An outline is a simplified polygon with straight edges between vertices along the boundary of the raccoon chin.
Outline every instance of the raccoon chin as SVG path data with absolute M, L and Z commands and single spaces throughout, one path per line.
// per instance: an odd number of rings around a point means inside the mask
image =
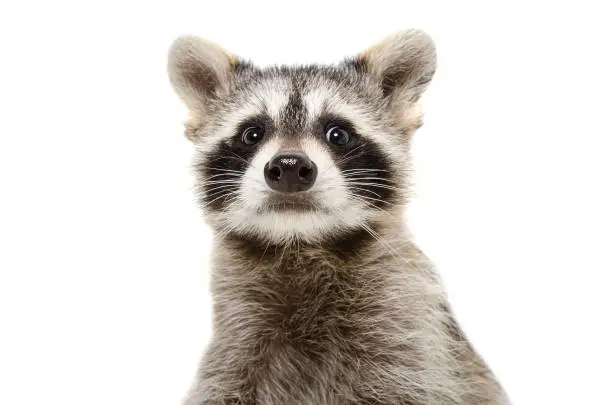
M 287 195 L 283 195 L 273 194 L 267 198 L 257 211 L 258 215 L 269 213 L 310 213 L 317 213 L 315 212 L 329 214 L 330 210 L 323 205 L 310 193 L 300 193 L 301 195 L 295 195 L 291 194 Z
M 331 210 L 323 207 L 309 206 L 283 206 L 270 205 L 260 207 L 255 213 L 248 210 L 242 210 L 227 216 L 223 222 L 223 228 L 231 233 L 273 244 L 286 244 L 296 242 L 311 244 L 318 244 L 335 239 L 349 231 L 362 229 L 372 219 L 372 215 L 362 208 L 356 205 L 347 207 L 342 210 Z

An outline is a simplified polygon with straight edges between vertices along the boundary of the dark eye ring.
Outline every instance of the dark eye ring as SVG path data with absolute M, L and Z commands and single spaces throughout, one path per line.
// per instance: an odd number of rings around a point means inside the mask
M 243 131 L 242 138 L 242 142 L 248 145 L 253 145 L 259 142 L 263 137 L 264 133 L 264 129 L 260 127 L 253 126 L 247 128 Z
M 328 142 L 338 145 L 342 146 L 348 144 L 351 139 L 351 137 L 348 129 L 340 125 L 332 125 L 334 126 L 329 126 L 326 132 L 326 138 Z

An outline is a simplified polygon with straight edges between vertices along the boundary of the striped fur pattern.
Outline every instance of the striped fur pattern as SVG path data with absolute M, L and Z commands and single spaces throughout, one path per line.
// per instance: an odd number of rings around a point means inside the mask
M 421 124 L 420 97 L 433 77 L 436 64 L 435 49 L 431 38 L 418 30 L 406 30 L 384 39 L 361 54 L 331 66 L 287 66 L 259 68 L 208 41 L 194 37 L 181 37 L 172 45 L 169 56 L 169 76 L 176 91 L 190 111 L 185 134 L 195 144 L 194 166 L 202 209 L 215 234 L 211 289 L 214 301 L 214 333 L 184 405 L 344 405 L 507 404 L 507 399 L 495 377 L 467 340 L 452 315 L 435 268 L 413 242 L 402 218 L 409 193 L 410 137 Z M 277 153 L 298 151 L 306 155 L 319 170 L 311 190 L 279 194 L 264 182 L 264 167 Z M 330 128 L 341 128 L 349 135 L 346 144 L 330 142 Z M 245 133 L 256 128 L 258 143 L 245 142 Z

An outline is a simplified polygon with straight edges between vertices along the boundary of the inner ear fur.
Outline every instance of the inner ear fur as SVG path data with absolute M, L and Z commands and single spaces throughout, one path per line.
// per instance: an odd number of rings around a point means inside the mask
M 205 116 L 214 102 L 228 93 L 231 85 L 232 74 L 237 62 L 237 58 L 229 52 L 213 42 L 194 36 L 181 36 L 174 41 L 170 47 L 168 54 L 168 73 L 170 81 L 175 91 L 189 110 L 190 117 L 201 119 Z M 189 139 L 194 135 L 194 124 L 191 119 L 187 126 L 186 134 Z
M 413 116 L 416 111 L 407 111 L 411 109 L 418 109 L 417 102 L 433 78 L 436 68 L 436 52 L 435 45 L 431 37 L 422 31 L 413 29 L 398 32 L 385 38 L 367 49 L 355 58 L 356 64 L 365 68 L 366 72 L 371 75 L 381 88 L 383 96 L 388 102 L 389 106 L 399 112 Z

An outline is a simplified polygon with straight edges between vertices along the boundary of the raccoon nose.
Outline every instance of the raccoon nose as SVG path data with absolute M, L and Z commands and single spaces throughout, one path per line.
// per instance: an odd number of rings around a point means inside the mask
M 317 167 L 304 153 L 296 152 L 291 153 L 281 153 L 272 158 L 264 167 L 264 176 L 269 187 L 277 191 L 290 193 L 293 192 L 305 191 L 311 188 L 317 176 Z

